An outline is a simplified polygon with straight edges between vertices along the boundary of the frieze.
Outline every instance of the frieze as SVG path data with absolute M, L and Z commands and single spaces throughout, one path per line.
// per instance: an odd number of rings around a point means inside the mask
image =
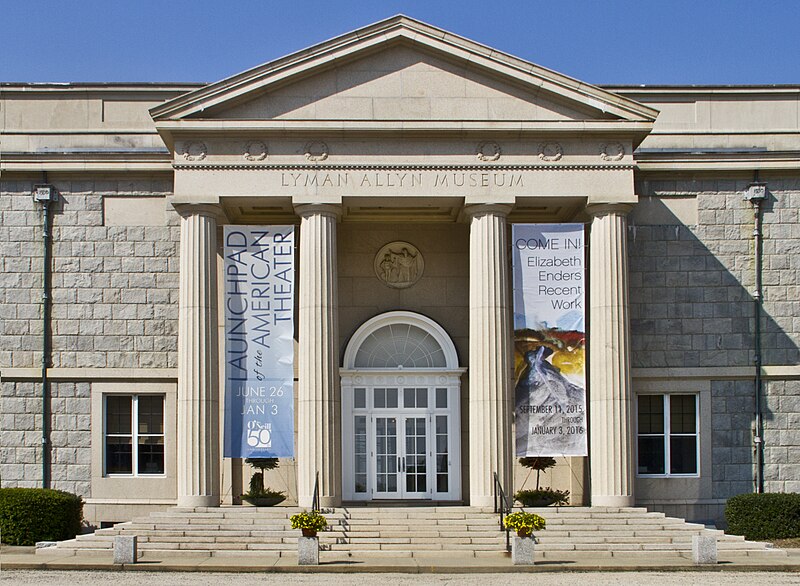
M 202 142 L 188 142 L 184 144 L 182 154 L 183 158 L 188 161 L 200 161 L 206 158 L 208 151 L 207 145 Z
M 255 162 L 264 160 L 267 157 L 268 151 L 266 144 L 261 141 L 251 141 L 245 144 L 243 156 L 246 160 Z
M 618 142 L 613 142 L 611 143 L 605 143 L 600 145 L 600 156 L 603 160 L 610 161 L 619 161 L 624 157 L 625 153 L 624 145 Z
M 540 160 L 548 162 L 555 162 L 560 160 L 563 155 L 563 148 L 559 143 L 555 142 L 548 142 L 538 144 L 538 156 Z
M 501 148 L 497 142 L 493 141 L 484 141 L 479 143 L 476 150 L 477 158 L 482 161 L 489 162 L 497 161 L 501 155 Z

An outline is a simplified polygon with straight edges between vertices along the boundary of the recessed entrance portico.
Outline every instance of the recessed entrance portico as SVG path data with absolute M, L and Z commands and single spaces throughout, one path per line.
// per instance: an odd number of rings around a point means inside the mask
M 432 320 L 416 313 L 396 311 L 376 316 L 365 323 L 356 331 L 348 344 L 341 373 L 342 385 L 342 426 L 343 500 L 363 501 L 387 499 L 420 500 L 461 500 L 460 377 L 465 369 L 459 368 L 455 347 L 446 332 Z

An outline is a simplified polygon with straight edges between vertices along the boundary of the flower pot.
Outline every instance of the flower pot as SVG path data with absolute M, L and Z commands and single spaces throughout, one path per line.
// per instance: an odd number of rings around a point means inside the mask
M 303 537 L 316 537 L 317 535 L 317 531 L 313 529 L 309 529 L 303 528 L 301 530 Z
M 242 496 L 242 500 L 254 506 L 261 507 L 275 506 L 285 500 L 286 496 L 276 496 L 258 497 Z
M 514 565 L 534 565 L 534 549 L 535 542 L 533 536 L 521 537 L 517 536 L 512 538 L 512 560 Z
M 319 565 L 319 542 L 317 537 L 300 537 L 298 540 L 298 565 Z

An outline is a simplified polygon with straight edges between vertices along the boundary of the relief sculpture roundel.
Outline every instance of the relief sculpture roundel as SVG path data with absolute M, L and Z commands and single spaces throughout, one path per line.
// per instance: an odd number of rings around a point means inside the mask
M 378 252 L 374 261 L 374 269 L 377 277 L 387 286 L 398 289 L 411 287 L 421 278 L 424 268 L 424 260 L 419 250 L 412 244 L 402 241 L 396 241 L 384 245 Z

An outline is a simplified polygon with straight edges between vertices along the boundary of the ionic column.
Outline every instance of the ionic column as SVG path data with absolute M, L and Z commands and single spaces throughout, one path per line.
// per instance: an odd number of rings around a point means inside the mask
M 179 309 L 178 354 L 177 443 L 177 467 L 178 507 L 208 506 L 219 506 L 219 397 L 217 317 L 217 218 L 221 209 L 214 205 L 182 205 L 177 209 L 181 216 Z
M 589 306 L 590 316 L 589 353 L 590 431 L 591 501 L 592 506 L 632 506 L 634 502 L 633 491 L 633 445 L 632 441 L 630 355 L 628 295 L 627 228 L 626 215 L 631 206 L 618 204 L 588 206 L 587 212 L 593 216 L 590 238 L 590 259 Z
M 512 492 L 511 394 L 512 382 L 512 333 L 510 325 L 508 277 L 507 216 L 511 206 L 505 205 L 468 206 L 464 211 L 471 217 L 470 236 L 470 279 L 469 370 L 470 506 L 489 506 L 493 504 L 494 487 L 493 474 L 496 472 L 506 492 Z
M 308 204 L 294 207 L 301 220 L 299 250 L 298 359 L 297 418 L 297 466 L 298 504 L 306 508 L 312 504 L 316 472 L 319 472 L 319 493 L 321 506 L 336 506 L 341 504 L 341 477 L 340 428 L 341 410 L 338 367 L 338 327 L 336 223 L 340 213 L 339 205 Z

